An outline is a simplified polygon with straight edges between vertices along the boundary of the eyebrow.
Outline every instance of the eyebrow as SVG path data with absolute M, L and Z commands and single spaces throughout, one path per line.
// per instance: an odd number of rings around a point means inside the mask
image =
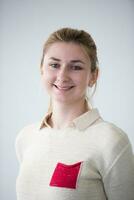
M 76 59 L 77 60 L 72 60 L 69 62 L 74 63 L 79 62 L 83 64 L 85 64 L 82 60 Z M 48 58 L 56 61 L 62 61 L 60 59 L 53 57 Z

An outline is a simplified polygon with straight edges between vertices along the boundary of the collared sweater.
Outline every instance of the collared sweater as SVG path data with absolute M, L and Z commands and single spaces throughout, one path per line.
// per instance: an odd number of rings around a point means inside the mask
M 67 128 L 59 129 L 51 128 L 47 122 L 50 115 L 48 114 L 41 120 L 39 122 L 28 125 L 21 129 L 16 138 L 15 147 L 18 160 L 20 164 L 19 172 L 16 181 L 16 188 L 17 200 L 134 200 L 134 163 L 132 147 L 127 135 L 123 130 L 112 123 L 106 121 L 101 117 L 97 108 L 93 108 L 73 120 Z

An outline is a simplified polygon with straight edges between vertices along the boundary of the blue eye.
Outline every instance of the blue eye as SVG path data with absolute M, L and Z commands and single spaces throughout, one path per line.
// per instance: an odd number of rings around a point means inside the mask
M 58 64 L 56 63 L 52 63 L 54 64 L 50 64 L 51 67 L 56 68 L 58 67 Z

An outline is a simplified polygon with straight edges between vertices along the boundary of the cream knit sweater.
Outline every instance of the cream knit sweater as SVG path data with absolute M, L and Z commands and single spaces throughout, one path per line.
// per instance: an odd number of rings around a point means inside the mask
M 98 109 L 94 108 L 78 117 L 65 129 L 53 129 L 47 124 L 48 114 L 41 122 L 24 127 L 17 135 L 15 145 L 17 157 L 20 164 L 20 168 L 16 183 L 17 200 L 107 200 L 134 200 L 134 162 L 131 145 L 127 136 L 119 127 L 109 122 L 104 121 L 100 115 Z

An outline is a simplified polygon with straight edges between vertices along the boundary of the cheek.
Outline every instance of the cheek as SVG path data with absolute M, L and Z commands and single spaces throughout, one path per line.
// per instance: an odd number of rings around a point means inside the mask
M 52 72 L 46 71 L 44 69 L 42 77 L 42 81 L 43 87 L 47 90 L 48 90 L 52 87 L 52 83 L 54 83 L 55 77 L 55 76 Z
M 47 87 L 47 81 L 46 77 L 43 76 L 45 75 L 42 75 L 41 80 L 42 85 L 44 89 L 47 89 L 48 85 Z
M 44 82 L 48 83 L 52 82 L 53 78 L 54 78 L 54 74 L 53 74 L 51 70 L 50 72 L 50 70 L 46 68 L 47 69 L 44 68 L 43 72 L 43 76 Z
M 88 77 L 87 73 L 84 73 L 80 74 L 76 77 L 74 77 L 76 83 L 82 87 L 84 87 L 88 86 L 89 79 L 89 75 Z

